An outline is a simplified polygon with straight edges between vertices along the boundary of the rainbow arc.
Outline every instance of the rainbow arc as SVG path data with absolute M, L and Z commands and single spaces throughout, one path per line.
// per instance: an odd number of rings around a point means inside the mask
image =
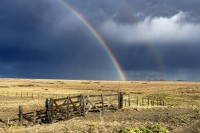
M 81 13 L 80 13 L 72 6 L 65 0 L 60 0 L 64 6 L 74 14 L 87 28 L 94 36 L 98 41 L 100 45 L 104 48 L 105 51 L 108 55 L 111 60 L 113 65 L 117 72 L 121 80 L 126 80 L 126 77 L 119 63 L 111 49 L 104 39 L 102 37 L 96 30 L 88 20 L 81 15 Z

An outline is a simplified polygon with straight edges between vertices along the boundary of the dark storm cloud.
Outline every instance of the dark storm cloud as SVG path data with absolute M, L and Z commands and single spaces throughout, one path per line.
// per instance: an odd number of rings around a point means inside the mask
M 190 76 L 180 75 L 178 76 L 190 79 L 196 71 L 200 70 L 199 51 L 199 37 L 196 35 L 200 34 L 200 10 L 198 6 L 200 3 L 198 0 L 185 0 L 181 1 L 175 0 L 135 0 L 137 1 L 127 0 L 123 1 L 119 0 L 85 0 L 84 2 L 80 0 L 68 0 L 69 3 L 80 12 L 86 18 L 87 18 L 108 43 L 114 52 L 122 67 L 129 79 L 148 79 L 161 78 L 163 69 L 158 62 L 158 55 L 165 68 L 166 73 L 168 79 L 179 79 L 172 77 L 173 73 L 179 70 L 179 74 L 186 70 Z M 0 0 L 0 77 L 52 78 L 85 79 L 119 79 L 111 61 L 100 44 L 92 34 L 80 20 L 63 5 L 59 2 L 55 0 L 20 0 L 16 1 L 10 0 Z M 153 42 L 154 52 L 150 49 L 147 42 L 149 38 Z M 164 28 L 163 24 L 169 24 L 168 29 Z M 173 37 L 178 34 L 176 38 Z M 199 78 L 197 75 L 195 79 Z M 181 32 L 179 35 L 177 32 Z M 139 41 L 144 40 L 144 42 Z
M 123 23 L 134 23 L 140 21 L 140 19 L 144 19 L 149 16 L 165 17 L 169 17 L 174 15 L 180 12 L 180 11 L 189 13 L 192 17 L 188 19 L 190 19 L 194 21 L 198 21 L 200 20 L 200 16 L 199 15 L 200 11 L 199 4 L 200 6 L 200 1 L 196 0 L 182 0 L 181 2 L 178 0 L 125 0 L 108 0 L 110 1 L 104 0 L 100 0 L 102 1 L 96 0 L 91 1 L 89 0 L 85 0 L 84 3 L 79 0 L 68 0 L 69 4 L 70 3 L 77 9 L 83 13 L 83 15 L 89 19 L 93 22 L 99 23 L 107 19 L 113 18 L 117 21 Z
M 193 15 L 196 20 L 200 20 L 200 16 L 198 15 L 200 12 L 199 6 L 200 2 L 200 1 L 196 0 L 182 0 L 181 2 L 178 0 L 138 0 L 136 1 L 128 0 L 131 4 L 132 6 L 133 4 L 133 9 L 138 12 L 141 12 L 143 16 L 150 16 L 148 15 L 157 16 L 168 16 L 168 17 L 173 15 L 181 11 L 191 13 L 191 15 Z
M 183 45 L 179 44 L 175 45 L 169 45 L 161 46 L 159 45 L 155 46 L 151 46 L 148 44 L 136 44 L 138 45 L 130 46 L 131 45 L 124 46 L 120 45 L 113 47 L 113 50 L 116 51 L 116 55 L 121 63 L 123 68 L 126 70 L 137 70 L 139 71 L 146 70 L 144 71 L 151 70 L 153 71 L 161 69 L 161 67 L 164 67 L 167 71 L 169 68 L 169 71 L 175 69 L 200 69 L 200 61 L 199 56 L 200 58 L 200 53 L 199 51 L 200 47 L 198 44 L 188 45 Z
M 113 67 L 103 49 L 96 40 L 79 20 L 59 3 L 55 1 L 42 1 L 38 0 L 34 1 L 20 0 L 15 2 L 4 0 L 0 2 L 0 47 L 1 75 L 5 75 L 13 77 L 19 76 L 20 77 L 49 78 L 79 78 L 79 76 L 86 79 L 98 78 L 95 70 L 107 68 L 109 69 Z M 105 76 L 101 71 L 102 74 L 99 77 L 100 79 Z M 116 75 L 114 70 L 111 75 Z M 7 74 L 12 71 L 12 74 Z M 110 79 L 112 77 L 106 76 Z
M 199 44 L 186 44 L 160 45 L 140 44 L 136 44 L 134 45 L 117 45 L 113 47 L 115 54 L 121 63 L 122 67 L 125 71 L 127 76 L 131 79 L 140 80 L 144 79 L 147 80 L 161 79 L 172 80 L 199 80 L 199 78 L 198 74 L 200 71 L 200 54 L 199 50 L 200 48 Z

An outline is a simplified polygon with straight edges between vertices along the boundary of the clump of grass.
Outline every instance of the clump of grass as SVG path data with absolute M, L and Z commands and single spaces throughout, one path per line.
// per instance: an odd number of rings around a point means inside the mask
M 149 84 L 147 82 L 143 82 L 142 84 Z
M 13 85 L 13 87 L 34 87 L 34 85 L 33 84 L 30 84 L 26 85 Z
M 168 133 L 168 131 L 162 124 L 158 124 L 158 123 L 154 125 L 149 127 L 134 128 L 124 129 L 120 130 L 120 132 L 118 133 Z
M 0 88 L 9 88 L 9 86 L 0 86 Z
M 89 82 L 83 82 L 80 84 L 90 84 L 90 80 Z
M 21 127 L 17 125 L 11 125 L 10 128 L 13 129 L 19 129 Z

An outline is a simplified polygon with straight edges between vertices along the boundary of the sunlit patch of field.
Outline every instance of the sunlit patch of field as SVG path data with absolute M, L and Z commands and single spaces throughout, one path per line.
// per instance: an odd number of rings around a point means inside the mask
M 18 106 L 23 105 L 26 111 L 30 111 L 39 109 L 44 107 L 44 102 L 46 97 L 64 97 L 70 94 L 106 93 L 121 92 L 129 93 L 133 96 L 153 96 L 162 98 L 166 100 L 168 109 L 152 109 L 155 110 L 155 114 L 152 113 L 151 115 L 156 115 L 159 111 L 165 113 L 173 108 L 177 108 L 191 110 L 197 110 L 197 114 L 200 107 L 200 82 L 180 82 L 158 81 L 101 81 L 69 80 L 60 80 L 26 79 L 0 79 L 0 119 L 6 119 L 14 117 L 18 112 Z M 102 130 L 108 131 L 113 130 L 117 131 L 121 128 L 126 126 L 130 127 L 139 126 L 144 126 L 149 124 L 153 124 L 156 120 L 147 119 L 137 120 L 135 121 L 136 118 L 130 119 L 128 118 L 133 116 L 133 118 L 135 113 L 148 114 L 147 112 L 143 111 L 139 112 L 135 112 L 131 113 L 129 109 L 127 114 L 121 113 L 109 114 L 113 116 L 111 121 L 110 117 L 112 117 L 107 115 L 103 116 L 96 116 L 99 121 L 96 121 L 96 118 L 89 117 L 83 118 L 78 118 L 50 125 L 38 125 L 31 127 L 26 128 L 22 127 L 15 129 L 15 127 L 7 128 L 0 124 L 0 132 L 6 131 L 13 132 L 53 132 L 61 131 L 69 132 L 74 130 L 79 127 L 78 131 L 83 131 L 88 132 L 89 128 L 94 127 L 92 128 L 98 127 L 98 129 L 103 126 Z M 160 122 L 162 122 L 170 128 L 178 130 L 179 126 L 175 127 L 177 121 L 179 121 L 179 118 L 176 118 L 176 122 L 168 124 L 167 119 L 166 121 L 161 119 Z M 191 111 L 183 111 L 180 117 L 180 122 L 183 118 L 186 119 L 190 119 L 190 114 L 187 116 L 183 115 Z M 197 122 L 192 119 L 188 124 L 192 122 Z M 124 115 L 124 118 L 119 117 L 119 115 Z M 189 127 L 186 122 L 185 126 Z M 178 114 L 174 114 L 174 120 L 176 115 Z M 48 131 L 44 130 L 48 127 Z M 26 96 L 28 92 L 29 97 Z M 179 124 L 183 127 L 185 125 Z M 21 93 L 24 95 L 21 97 Z M 33 98 L 30 96 L 33 95 Z M 150 118 L 150 116 L 146 116 Z

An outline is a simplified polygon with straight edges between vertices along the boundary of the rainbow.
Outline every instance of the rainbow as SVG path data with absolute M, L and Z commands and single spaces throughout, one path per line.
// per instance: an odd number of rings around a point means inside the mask
M 80 20 L 88 29 L 95 37 L 99 42 L 104 49 L 106 53 L 107 53 L 111 60 L 121 80 L 126 80 L 126 77 L 120 65 L 111 49 L 106 42 L 101 36 L 89 22 L 86 18 L 85 18 L 74 8 L 65 0 L 60 0 L 61 3 L 69 10 L 78 18 L 80 19 Z
M 143 44 L 146 45 L 147 48 L 150 56 L 153 57 L 156 64 L 160 73 L 160 75 L 159 73 L 161 79 L 165 79 L 167 78 L 166 75 L 166 70 L 164 62 L 161 57 L 159 52 L 156 49 L 154 45 L 154 42 L 149 38 L 147 42 Z M 127 12 L 129 16 L 130 19 L 138 22 L 141 21 L 136 18 L 135 17 L 133 18 L 134 15 L 131 14 L 135 12 L 134 11 L 130 5 L 127 1 L 123 1 L 123 4 L 121 4 L 126 11 L 127 9 Z

